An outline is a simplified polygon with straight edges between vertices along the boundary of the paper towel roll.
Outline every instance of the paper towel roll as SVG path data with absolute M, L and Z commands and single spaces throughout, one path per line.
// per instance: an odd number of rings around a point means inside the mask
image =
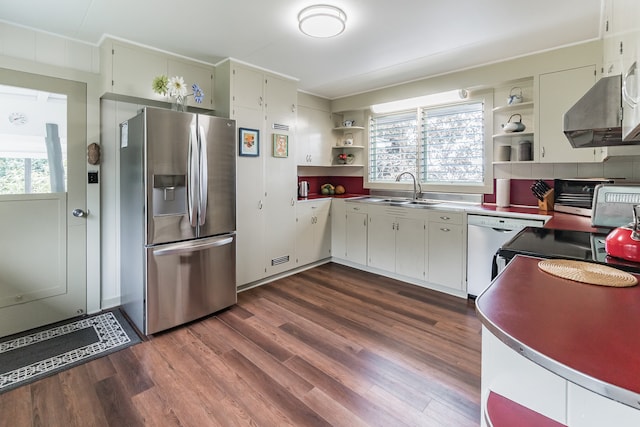
M 496 179 L 496 203 L 498 207 L 508 207 L 510 204 L 510 179 Z

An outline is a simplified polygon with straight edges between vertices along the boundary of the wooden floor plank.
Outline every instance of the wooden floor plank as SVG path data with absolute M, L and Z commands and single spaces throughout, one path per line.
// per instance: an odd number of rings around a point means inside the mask
M 255 426 L 445 426 L 458 427 L 477 426 L 480 421 L 480 375 L 481 327 L 472 302 L 348 267 L 330 263 L 239 293 L 237 305 L 213 315 L 156 335 L 142 343 L 0 395 L 0 427 L 65 426 L 222 426 L 226 427 Z
M 159 390 L 155 389 L 149 389 L 136 395 L 132 399 L 133 404 L 140 415 L 141 422 L 145 425 L 150 426 L 183 427 L 183 425 L 173 410 L 162 397 L 158 394 Z
M 0 396 L 0 427 L 31 426 L 32 424 L 33 406 L 30 386 L 23 386 L 4 393 Z
M 132 396 L 128 395 L 126 387 L 122 382 L 120 376 L 113 376 L 104 379 L 95 384 L 95 389 L 101 406 L 104 413 L 107 417 L 110 425 L 128 426 L 137 426 L 142 425 L 142 420 L 139 413 L 135 408 L 131 399 Z M 70 425 L 66 423 L 62 425 Z
M 254 342 L 239 334 L 233 334 L 233 325 L 237 323 L 234 319 L 233 315 L 229 314 L 222 319 L 222 322 L 215 322 L 215 326 L 219 328 L 228 328 L 225 334 L 227 342 L 233 344 L 234 351 L 238 352 L 261 370 L 268 373 L 270 377 L 280 385 L 296 395 L 302 395 L 310 391 L 314 386 L 290 370 L 283 364 L 269 353 L 263 350 Z M 213 322 L 209 322 L 209 326 L 214 326 Z
M 326 393 L 331 396 L 343 406 L 372 426 L 400 426 L 404 425 L 396 415 L 386 411 L 384 402 L 378 402 L 372 401 L 355 392 L 327 375 L 322 371 L 300 358 L 295 357 L 286 363 L 293 369 Z
M 31 391 L 33 406 L 32 422 L 34 427 L 39 426 L 70 426 L 72 417 L 68 410 L 68 406 L 66 405 L 59 375 L 54 375 L 36 382 L 31 385 Z
M 252 420 L 260 425 L 271 426 L 295 426 L 280 410 L 269 403 L 267 399 L 253 388 L 253 384 L 247 382 L 225 361 L 225 355 L 229 352 L 217 353 L 209 347 L 210 342 L 203 342 L 204 346 L 192 346 L 181 349 L 188 354 L 215 379 L 216 385 L 228 396 L 230 400 L 237 403 L 244 413 L 248 414 Z M 229 338 L 226 334 L 230 333 L 235 334 L 233 330 L 226 328 L 221 329 L 213 326 L 220 323 L 220 320 L 212 318 L 197 325 L 191 325 L 191 328 L 211 328 L 222 333 L 213 339 L 217 341 L 230 342 Z M 213 347 L 217 347 L 217 343 L 212 343 Z
M 81 365 L 74 369 L 68 370 L 63 372 L 59 375 L 61 384 L 67 407 L 67 411 L 70 416 L 70 426 L 84 427 L 92 426 L 96 427 L 109 425 L 107 418 L 100 404 L 98 396 L 93 386 L 94 382 L 90 374 L 86 365 Z M 85 390 L 85 393 L 77 393 L 77 390 Z M 94 408 L 88 411 L 87 408 Z

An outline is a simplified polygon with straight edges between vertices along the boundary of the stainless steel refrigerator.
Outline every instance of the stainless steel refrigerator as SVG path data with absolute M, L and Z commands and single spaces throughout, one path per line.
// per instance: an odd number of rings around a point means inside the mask
M 236 126 L 234 120 L 148 107 L 121 125 L 120 158 L 120 250 L 122 307 L 141 332 L 148 335 L 206 316 L 236 303 L 235 251 L 236 227 L 235 196 Z

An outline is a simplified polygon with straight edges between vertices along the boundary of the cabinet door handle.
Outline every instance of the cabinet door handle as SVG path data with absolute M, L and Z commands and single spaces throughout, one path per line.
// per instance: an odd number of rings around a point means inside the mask
M 291 206 L 294 206 L 295 205 L 295 201 L 293 197 L 291 199 Z
M 258 208 L 260 211 L 263 207 L 262 201 L 260 200 L 259 200 L 258 204 Z
M 443 220 L 450 220 L 451 218 L 447 216 L 441 216 L 440 218 Z
M 545 148 L 543 145 L 541 152 L 541 156 L 544 157 L 545 157 Z
M 259 98 L 259 105 L 262 106 L 263 104 L 263 98 L 261 95 Z
M 363 224 L 366 228 L 367 225 L 367 222 L 366 217 L 363 222 Z
M 440 230 L 444 232 L 447 232 L 452 231 L 450 229 L 446 228 L 440 228 Z
M 399 223 L 394 224 L 396 225 L 396 231 L 399 231 Z

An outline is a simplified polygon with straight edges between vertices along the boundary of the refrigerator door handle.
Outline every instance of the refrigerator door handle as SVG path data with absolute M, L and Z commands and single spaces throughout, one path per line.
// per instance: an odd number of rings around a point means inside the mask
M 155 249 L 153 252 L 154 256 L 159 256 L 176 255 L 192 253 L 193 252 L 227 245 L 233 242 L 234 238 L 234 235 L 227 235 L 194 241 L 183 242 L 169 245 L 171 246 Z
M 197 227 L 196 197 L 197 199 L 196 189 L 198 188 L 199 172 L 198 174 L 197 138 L 195 126 L 190 127 L 189 141 L 188 166 L 188 208 L 189 220 L 192 227 Z
M 200 185 L 199 203 L 198 214 L 198 223 L 201 227 L 205 224 L 206 220 L 208 197 L 208 165 L 207 146 L 206 135 L 202 126 L 198 128 L 200 147 L 199 157 Z

